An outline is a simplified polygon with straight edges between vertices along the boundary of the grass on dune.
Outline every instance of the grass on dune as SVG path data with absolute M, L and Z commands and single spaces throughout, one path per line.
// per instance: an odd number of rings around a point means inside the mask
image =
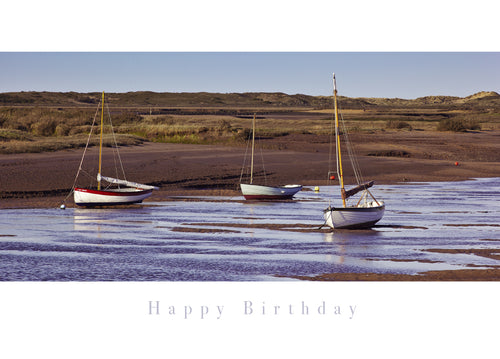
M 127 109 L 122 111 L 112 110 L 110 115 L 119 146 L 137 145 L 145 141 L 171 143 L 241 145 L 247 140 L 251 130 L 252 122 L 252 114 L 240 115 L 232 115 L 208 114 L 204 112 L 183 114 L 143 114 Z M 96 109 L 56 108 L 26 108 L 0 107 L 0 153 L 42 152 L 78 148 L 85 146 L 92 122 L 96 115 Z M 350 132 L 409 131 L 415 130 L 430 131 L 496 130 L 500 129 L 499 115 L 491 112 L 443 111 L 424 109 L 399 109 L 363 110 L 355 109 L 342 111 Z M 325 110 L 307 110 L 257 113 L 257 128 L 256 132 L 259 137 L 272 138 L 295 134 L 325 135 L 330 133 L 333 109 Z M 98 129 L 94 128 L 92 144 L 96 145 Z M 106 145 L 112 145 L 111 137 L 106 137 Z M 106 126 L 105 133 L 109 132 Z

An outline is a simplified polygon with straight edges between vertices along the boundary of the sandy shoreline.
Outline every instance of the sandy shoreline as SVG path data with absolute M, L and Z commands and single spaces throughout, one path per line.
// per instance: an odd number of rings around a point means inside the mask
M 500 177 L 500 133 L 492 131 L 479 134 L 473 133 L 460 134 L 413 131 L 363 135 L 358 141 L 358 161 L 365 179 L 375 180 L 376 184 L 389 184 L 410 182 L 457 181 L 483 177 Z M 203 145 L 147 143 L 140 146 L 121 147 L 120 153 L 128 180 L 157 185 L 160 189 L 148 201 L 168 200 L 170 196 L 204 192 L 209 195 L 239 195 L 239 183 L 245 151 L 245 147 L 233 147 L 218 145 Z M 58 206 L 71 191 L 81 159 L 83 150 L 68 150 L 55 152 L 0 155 L 0 208 L 29 208 Z M 302 135 L 295 135 L 267 140 L 258 156 L 261 162 L 256 161 L 257 182 L 265 180 L 262 175 L 265 170 L 267 184 L 274 185 L 297 183 L 307 186 L 325 186 L 329 164 L 329 142 L 327 137 Z M 112 155 L 105 155 L 103 167 L 113 162 Z M 96 155 L 96 148 L 89 148 L 86 158 Z M 403 156 L 394 155 L 393 148 L 404 149 Z M 350 171 L 346 167 L 345 172 L 346 184 L 352 178 Z M 72 206 L 72 196 L 65 204 Z M 112 172 L 114 165 L 110 165 L 107 170 Z
M 454 270 L 432 271 L 422 272 L 417 275 L 395 274 L 365 273 L 332 273 L 324 274 L 312 277 L 302 276 L 294 276 L 290 278 L 311 281 L 367 281 L 365 282 L 374 281 L 378 282 L 383 281 L 411 282 L 418 281 L 458 281 L 462 282 L 481 281 L 500 281 L 500 268 L 493 268 L 489 269 L 466 269 Z

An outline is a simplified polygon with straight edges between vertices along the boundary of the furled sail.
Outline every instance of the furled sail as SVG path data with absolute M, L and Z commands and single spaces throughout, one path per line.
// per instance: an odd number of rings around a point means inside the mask
M 124 180 L 103 176 L 99 174 L 97 176 L 98 181 L 103 180 L 107 181 L 107 182 L 115 184 L 119 184 L 135 188 L 138 188 L 146 190 L 151 189 L 158 190 L 159 188 L 155 186 L 152 186 Z
M 375 181 L 369 181 L 371 182 L 366 182 L 368 183 L 361 184 L 353 188 L 346 191 L 347 190 L 342 190 L 342 192 L 341 194 L 343 199 L 346 199 L 354 195 L 359 192 L 369 188 L 373 186 L 374 182 Z

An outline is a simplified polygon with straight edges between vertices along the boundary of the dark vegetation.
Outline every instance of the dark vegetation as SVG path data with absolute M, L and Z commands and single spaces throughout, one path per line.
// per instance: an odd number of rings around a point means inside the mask
M 437 131 L 447 131 L 462 132 L 466 132 L 470 130 L 477 130 L 477 131 L 481 130 L 481 126 L 478 120 L 470 119 L 446 119 L 440 121 L 437 127 Z
M 291 108 L 308 108 L 323 109 L 332 107 L 332 96 L 312 96 L 299 94 L 291 95 L 283 93 L 209 93 L 205 92 L 193 93 L 161 93 L 142 91 L 144 92 L 106 93 L 106 102 L 112 107 L 132 107 L 136 109 L 142 107 L 154 107 L 158 109 L 164 107 L 164 111 L 178 111 L 183 108 L 194 109 L 204 109 L 208 111 L 212 109 L 224 109 L 233 113 L 226 112 L 226 114 L 232 114 L 245 109 L 266 108 L 270 109 Z M 481 92 L 464 98 L 448 96 L 428 96 L 410 100 L 395 98 L 349 98 L 340 96 L 339 101 L 344 109 L 360 109 L 364 110 L 386 108 L 406 108 L 410 109 L 419 108 L 425 108 L 432 109 L 445 107 L 449 110 L 466 110 L 497 111 L 500 106 L 500 95 L 495 92 Z M 51 92 L 17 92 L 13 93 L 0 93 L 0 106 L 35 106 L 79 107 L 83 106 L 92 107 L 100 101 L 101 93 Z

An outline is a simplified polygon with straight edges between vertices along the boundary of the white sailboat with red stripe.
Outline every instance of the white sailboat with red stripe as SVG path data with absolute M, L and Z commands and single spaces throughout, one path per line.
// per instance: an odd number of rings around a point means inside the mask
M 254 113 L 252 124 L 252 149 L 251 154 L 250 177 L 250 184 L 241 183 L 241 177 L 240 180 L 240 188 L 243 195 L 246 200 L 283 200 L 292 199 L 294 195 L 302 189 L 302 185 L 296 184 L 292 184 L 281 186 L 272 186 L 253 184 L 254 159 L 255 145 L 255 123 L 256 117 Z
M 357 186 L 348 190 L 344 188 L 344 177 L 342 164 L 341 147 L 339 124 L 339 113 L 337 101 L 337 93 L 335 75 L 333 74 L 334 101 L 335 115 L 335 128 L 337 173 L 339 177 L 342 202 L 342 206 L 336 207 L 330 206 L 324 210 L 324 214 L 325 224 L 332 228 L 339 229 L 350 229 L 369 228 L 373 226 L 383 217 L 385 209 L 385 205 L 383 201 L 377 200 L 369 190 L 373 185 L 374 181 L 364 183 L 355 159 L 353 150 L 349 141 L 346 127 L 342 126 L 342 134 L 345 141 L 345 145 L 351 158 L 351 162 L 353 167 L 353 172 L 357 182 Z M 347 200 L 360 192 L 362 193 L 360 198 L 353 204 L 348 204 Z M 332 179 L 331 170 L 329 173 L 329 179 Z
M 110 177 L 100 176 L 101 181 L 104 180 L 110 183 L 112 183 L 124 185 L 128 187 L 121 188 L 95 189 L 83 188 L 75 187 L 74 192 L 74 199 L 76 205 L 83 206 L 97 206 L 120 205 L 140 203 L 151 195 L 153 190 L 158 188 L 158 187 L 141 184 L 113 178 Z
M 124 205 L 140 203 L 151 195 L 153 190 L 158 189 L 158 187 L 129 181 L 125 179 L 119 179 L 101 175 L 102 163 L 103 131 L 104 105 L 104 93 L 103 91 L 101 106 L 101 128 L 99 146 L 99 167 L 97 175 L 97 188 L 87 188 L 74 186 L 74 201 L 76 205 L 89 207 L 94 206 L 101 206 Z M 90 140 L 92 133 L 92 128 L 89 135 L 89 140 L 85 149 L 75 181 L 76 184 Z M 121 159 L 118 157 L 121 165 Z M 95 119 L 92 127 L 94 127 Z M 123 172 L 123 166 L 121 166 Z

